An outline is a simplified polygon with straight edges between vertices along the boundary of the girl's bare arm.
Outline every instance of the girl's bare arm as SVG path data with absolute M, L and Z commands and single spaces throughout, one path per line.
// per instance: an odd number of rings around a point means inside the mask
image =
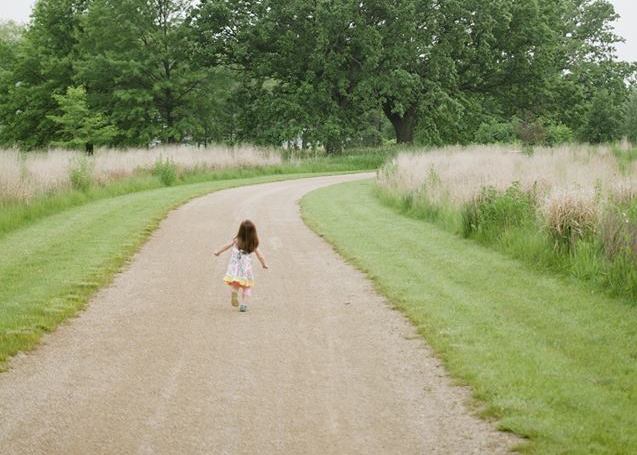
M 268 269 L 264 256 L 260 253 L 258 249 L 254 251 L 256 252 L 255 253 L 262 266 L 264 269 Z
M 229 249 L 233 246 L 235 242 L 234 241 L 224 246 L 219 250 L 215 252 L 214 253 L 215 256 L 218 256 Z

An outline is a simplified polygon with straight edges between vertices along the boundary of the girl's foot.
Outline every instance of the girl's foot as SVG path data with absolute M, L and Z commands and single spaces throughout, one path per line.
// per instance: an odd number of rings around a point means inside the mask
M 231 302 L 232 306 L 236 306 L 235 307 L 239 305 L 238 294 L 238 293 L 233 292 L 231 296 Z
M 247 305 L 245 304 L 241 304 L 239 307 L 239 311 L 242 312 L 246 312 L 247 310 Z

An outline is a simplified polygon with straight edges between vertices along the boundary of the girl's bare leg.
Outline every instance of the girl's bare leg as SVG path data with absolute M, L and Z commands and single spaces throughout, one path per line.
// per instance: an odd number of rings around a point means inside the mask
M 240 311 L 245 312 L 243 311 L 247 311 L 250 294 L 249 290 L 244 289 L 242 292 L 242 299 L 240 307 Z
M 231 302 L 232 306 L 236 306 L 235 307 L 239 305 L 239 297 L 238 292 L 236 289 L 232 289 L 231 294 Z

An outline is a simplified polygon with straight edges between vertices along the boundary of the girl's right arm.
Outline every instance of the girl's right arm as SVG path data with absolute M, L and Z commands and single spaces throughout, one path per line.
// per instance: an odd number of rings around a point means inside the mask
M 215 256 L 219 256 L 222 253 L 226 251 L 232 247 L 235 243 L 234 239 L 232 242 L 224 246 L 219 250 L 215 252 L 214 253 Z

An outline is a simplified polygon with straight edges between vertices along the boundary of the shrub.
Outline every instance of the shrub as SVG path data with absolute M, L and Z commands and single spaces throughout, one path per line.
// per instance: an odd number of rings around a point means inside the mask
M 557 124 L 551 124 L 546 127 L 546 143 L 551 146 L 565 144 L 574 142 L 574 134 L 573 130 L 564 124 L 559 123 Z
M 605 89 L 599 91 L 593 98 L 581 132 L 582 139 L 591 143 L 596 144 L 608 142 L 612 142 L 620 138 L 621 134 L 621 108 L 617 106 L 610 93 Z
M 559 250 L 572 251 L 579 240 L 590 237 L 595 233 L 595 228 L 597 221 L 597 214 L 596 205 L 593 200 L 586 200 L 570 193 L 563 193 L 552 196 L 543 207 L 543 214 L 546 225 L 546 229 L 553 242 L 555 249 Z
M 85 192 L 88 191 L 91 186 L 93 179 L 93 162 L 90 158 L 83 156 L 79 156 L 72 159 L 69 173 L 69 177 L 72 187 L 77 190 Z
M 484 187 L 476 198 L 464 206 L 462 212 L 462 221 L 463 233 L 465 237 L 475 234 L 484 238 L 495 238 L 503 232 L 515 227 L 521 226 L 527 223 L 534 223 L 536 202 L 535 193 L 522 190 L 519 183 L 515 182 L 504 191 L 499 191 L 493 187 Z
M 489 122 L 485 122 L 480 125 L 475 135 L 474 141 L 480 144 L 503 143 L 512 143 L 516 139 L 514 124 L 511 122 L 499 122 L 496 120 L 492 120 Z
M 542 122 L 538 119 L 527 118 L 516 123 L 514 130 L 517 137 L 525 146 L 534 146 L 544 144 L 546 141 L 547 132 Z
M 153 170 L 153 175 L 158 176 L 161 183 L 165 186 L 172 186 L 176 182 L 177 178 L 177 168 L 174 162 L 169 158 L 164 159 L 163 157 L 160 157 L 155 163 Z

